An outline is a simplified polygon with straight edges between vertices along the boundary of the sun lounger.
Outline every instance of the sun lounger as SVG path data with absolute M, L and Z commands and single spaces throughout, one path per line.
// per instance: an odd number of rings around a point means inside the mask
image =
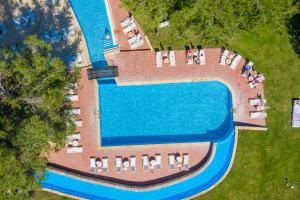
M 96 166 L 96 158 L 94 157 L 90 157 L 90 172 L 93 173 L 95 172 Z
M 148 155 L 143 155 L 142 158 L 143 164 L 143 168 L 144 170 L 148 170 L 149 168 L 149 159 Z
M 66 98 L 71 101 L 78 101 L 79 100 L 78 95 L 67 95 Z
M 168 164 L 170 169 L 175 169 L 175 158 L 174 154 L 169 154 L 168 157 Z
M 132 16 L 128 16 L 128 17 L 124 19 L 121 23 L 121 27 L 124 28 L 125 28 L 131 24 L 134 23 L 134 18 Z
M 136 28 L 136 24 L 134 22 L 132 23 L 128 26 L 123 29 L 124 34 L 128 34 L 129 32 L 134 30 Z
M 158 67 L 162 67 L 162 55 L 160 51 L 158 52 L 156 52 L 156 66 Z
M 130 159 L 130 167 L 131 171 L 134 171 L 132 172 L 136 171 L 136 157 L 135 156 L 131 156 Z
M 156 166 L 157 169 L 161 169 L 162 165 L 161 167 L 162 164 L 161 159 L 161 155 L 160 154 L 156 154 L 155 156 Z
M 203 49 L 202 48 L 199 52 L 199 57 L 200 65 L 204 65 L 205 63 L 205 50 Z
M 144 42 L 143 38 L 140 38 L 134 42 L 130 44 L 131 49 L 135 49 L 143 45 L 144 43 Z
M 232 69 L 235 69 L 239 63 L 241 58 L 242 58 L 238 53 L 234 58 L 230 65 L 231 70 Z
M 142 37 L 140 33 L 138 33 L 138 34 L 129 39 L 128 38 L 128 43 L 131 44 L 135 43 L 137 41 L 142 39 Z
M 175 66 L 176 64 L 175 52 L 172 50 L 173 51 L 169 51 L 170 67 L 171 66 Z
M 229 53 L 229 51 L 225 49 L 222 54 L 221 56 L 220 63 L 221 65 L 225 65 L 226 63 L 226 59 Z
M 75 53 L 75 55 L 77 64 L 82 64 L 83 60 L 80 52 L 79 52 Z
M 67 153 L 79 153 L 83 152 L 83 148 L 81 147 L 70 147 L 68 148 L 67 149 Z
M 107 173 L 108 171 L 108 158 L 104 157 L 102 160 L 102 172 Z
M 263 105 L 266 104 L 266 99 L 264 98 L 251 98 L 253 99 L 249 99 L 249 104 L 253 106 Z
M 250 118 L 254 119 L 255 118 L 260 118 L 258 119 L 266 118 L 267 117 L 267 113 L 266 112 L 258 111 L 254 111 L 250 112 Z
M 254 63 L 250 61 L 249 61 L 245 67 L 244 66 L 242 76 L 247 77 L 248 77 L 251 70 L 252 70 L 253 66 Z
M 68 140 L 77 140 L 81 139 L 80 133 L 79 132 L 77 133 L 73 133 L 75 134 L 68 135 Z
M 189 155 L 187 154 L 183 154 L 183 169 L 188 170 L 189 168 Z
M 72 114 L 76 115 L 80 115 L 80 108 L 73 108 L 71 111 Z
M 116 172 L 120 173 L 122 169 L 121 164 L 122 164 L 122 160 L 121 157 L 116 157 L 116 161 L 115 159 L 116 163 L 115 164 L 116 168 Z
M 80 119 L 78 120 L 74 120 L 74 122 L 77 127 L 81 127 L 82 125 L 82 120 Z
M 292 127 L 295 128 L 300 128 L 300 121 L 298 121 L 292 120 Z

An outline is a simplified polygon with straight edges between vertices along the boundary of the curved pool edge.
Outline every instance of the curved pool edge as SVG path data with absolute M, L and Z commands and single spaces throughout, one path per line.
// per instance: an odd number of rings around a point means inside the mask
M 51 191 L 60 192 L 79 198 L 96 199 L 118 199 L 121 197 L 125 197 L 129 199 L 138 199 L 143 198 L 152 199 L 174 199 L 191 198 L 202 194 L 212 189 L 222 181 L 223 181 L 229 172 L 233 164 L 236 150 L 238 133 L 233 131 L 231 135 L 223 141 L 216 143 L 216 150 L 215 155 L 210 164 L 201 172 L 187 179 L 162 188 L 150 190 L 151 191 L 132 191 L 105 186 L 80 180 L 56 173 L 49 171 L 47 172 L 48 178 L 42 182 L 42 186 L 46 189 Z M 223 163 L 221 167 L 219 163 Z M 204 174 L 210 175 L 208 177 Z

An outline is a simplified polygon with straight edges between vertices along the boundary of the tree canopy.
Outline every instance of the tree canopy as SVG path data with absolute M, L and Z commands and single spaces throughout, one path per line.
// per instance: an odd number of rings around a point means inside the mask
M 0 187 L 1 199 L 23 199 L 28 197 L 29 192 L 39 187 L 38 182 L 43 176 L 47 161 L 45 154 L 50 148 L 50 142 L 55 143 L 57 148 L 62 147 L 65 142 L 66 136 L 74 131 L 74 125 L 71 114 L 67 111 L 71 108 L 71 103 L 65 99 L 65 96 L 69 85 L 76 82 L 78 77 L 78 71 L 68 71 L 61 60 L 51 56 L 51 46 L 36 38 L 36 36 L 30 36 L 24 40 L 23 44 L 16 54 L 9 49 L 5 49 L 0 52 L 0 158 L 0 176 L 1 182 Z
M 192 37 L 197 37 L 201 39 L 201 43 L 207 46 L 225 45 L 235 32 L 242 30 L 260 29 L 263 26 L 268 25 L 274 29 L 281 30 L 285 27 L 285 20 L 287 20 L 299 10 L 299 2 L 296 0 L 281 0 L 277 1 L 263 0 L 184 0 L 186 1 L 178 0 L 147 0 L 122 0 L 123 4 L 135 15 L 138 16 L 139 22 L 141 23 L 147 34 L 155 29 L 165 16 L 170 20 L 170 27 L 172 35 L 168 37 L 173 37 L 175 41 L 180 38 L 184 38 L 187 40 Z

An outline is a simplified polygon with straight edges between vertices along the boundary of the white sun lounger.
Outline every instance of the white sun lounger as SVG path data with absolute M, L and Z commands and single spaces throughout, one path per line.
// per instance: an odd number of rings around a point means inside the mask
M 128 26 L 132 23 L 134 22 L 134 18 L 132 16 L 128 16 L 128 17 L 124 19 L 121 23 L 121 27 L 124 28 Z
M 136 24 L 134 22 L 132 23 L 128 26 L 123 29 L 124 34 L 128 34 L 129 32 L 134 30 L 136 28 Z
M 72 114 L 75 115 L 80 115 L 80 108 L 73 108 L 71 111 Z
M 220 63 L 221 65 L 225 65 L 226 63 L 226 59 L 229 53 L 229 51 L 225 49 L 222 54 L 221 56 Z
M 120 173 L 122 168 L 121 166 L 122 162 L 122 161 L 121 157 L 116 157 L 116 163 L 115 164 L 116 168 L 116 172 Z
M 130 44 L 131 49 L 135 49 L 143 45 L 144 43 L 144 42 L 143 38 L 140 38 L 134 42 Z
M 67 153 L 79 153 L 83 152 L 83 148 L 81 147 L 70 147 L 68 148 L 67 149 Z
M 74 120 L 75 125 L 79 127 L 83 126 L 82 125 L 82 120 L 80 119 L 78 120 Z
M 135 156 L 131 156 L 130 159 L 130 167 L 131 171 L 134 171 L 132 172 L 136 171 L 136 157 Z
M 137 41 L 142 39 L 142 37 L 140 33 L 138 33 L 138 34 L 129 39 L 128 38 L 128 43 L 131 44 L 135 43 Z
M 189 155 L 187 154 L 183 154 L 183 169 L 188 170 L 189 168 Z
M 261 118 L 266 118 L 267 117 L 267 113 L 266 112 L 258 111 L 252 111 L 254 112 L 250 112 L 250 118 L 255 119 L 253 118 L 263 119 Z
M 174 154 L 169 154 L 168 157 L 168 164 L 170 169 L 175 169 L 175 158 Z
M 143 168 L 144 170 L 148 170 L 149 168 L 149 159 L 148 155 L 143 155 L 142 158 L 143 164 Z
M 78 101 L 79 99 L 78 95 L 67 95 L 66 98 L 71 101 Z
M 93 173 L 95 172 L 96 166 L 96 158 L 94 157 L 90 157 L 90 172 Z
M 239 63 L 241 58 L 242 58 L 238 53 L 234 58 L 231 64 L 230 63 L 230 68 L 233 69 L 235 69 Z
M 200 65 L 204 65 L 205 63 L 205 51 L 206 50 L 202 49 L 199 51 L 199 55 Z
M 253 106 L 262 105 L 266 104 L 266 99 L 264 98 L 251 98 L 253 99 L 249 99 L 249 104 Z
M 107 173 L 108 171 L 108 158 L 104 157 L 102 160 L 102 172 Z
M 161 169 L 162 167 L 161 159 L 161 155 L 160 154 L 156 154 L 155 156 L 156 166 L 157 169 Z
M 176 64 L 175 52 L 172 50 L 173 51 L 169 51 L 170 67 L 171 66 L 175 66 Z
M 160 51 L 158 52 L 156 52 L 156 66 L 158 67 L 162 67 L 162 55 Z
M 77 133 L 73 133 L 75 134 L 68 135 L 67 139 L 70 140 L 77 140 L 81 139 L 80 133 L 79 132 Z
M 77 64 L 82 64 L 83 61 L 82 56 L 80 52 L 77 52 L 75 55 L 76 60 Z

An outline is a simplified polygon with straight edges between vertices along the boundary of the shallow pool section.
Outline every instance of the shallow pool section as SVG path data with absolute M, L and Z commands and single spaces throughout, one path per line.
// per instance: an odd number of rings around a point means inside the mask
M 89 54 L 93 67 L 94 68 L 106 68 L 107 64 L 103 54 L 103 51 L 114 46 L 112 39 L 111 27 L 110 26 L 106 8 L 105 0 L 71 0 L 69 1 L 78 21 L 80 25 L 81 30 L 83 33 L 88 48 Z M 108 42 L 105 38 L 106 34 L 110 35 L 110 39 Z
M 210 163 L 202 171 L 187 179 L 180 182 L 177 182 L 171 185 L 146 191 L 137 191 L 122 189 L 88 182 L 73 178 L 53 172 L 46 172 L 47 179 L 42 182 L 42 187 L 79 197 L 95 200 L 98 199 L 114 199 L 149 200 L 165 199 L 176 200 L 183 199 L 207 190 L 223 178 L 230 166 L 231 162 L 233 162 L 233 154 L 235 147 L 235 134 L 233 130 L 225 139 L 217 143 L 216 146 L 215 152 Z
M 118 86 L 111 80 L 98 80 L 100 108 L 100 140 L 102 146 L 131 145 L 190 142 L 205 141 L 217 141 L 223 138 L 233 129 L 231 93 L 225 85 L 216 81 L 182 83 L 160 84 L 129 86 Z

